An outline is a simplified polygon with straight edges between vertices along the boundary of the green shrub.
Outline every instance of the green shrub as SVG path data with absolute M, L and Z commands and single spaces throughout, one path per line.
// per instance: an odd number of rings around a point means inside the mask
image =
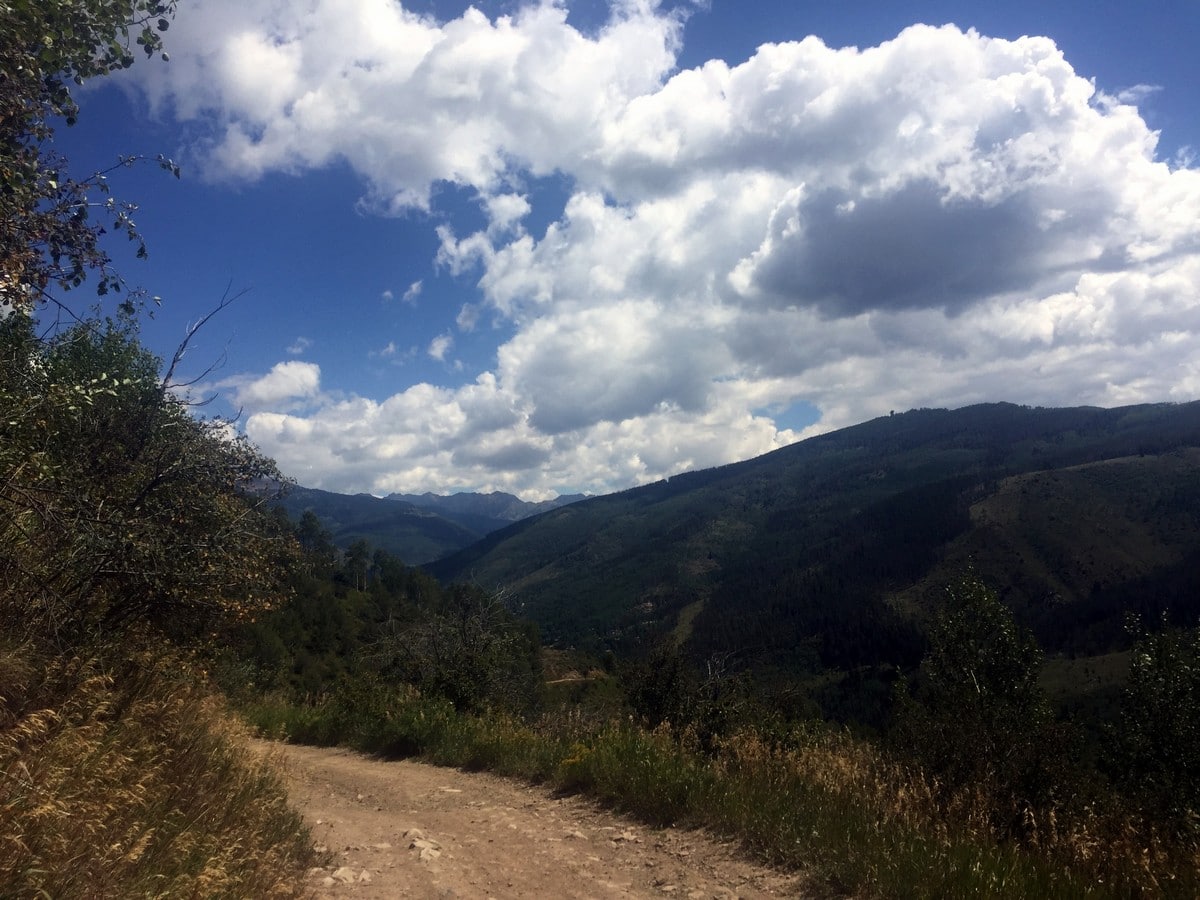
M 1069 729 L 1055 722 L 1038 681 L 1042 655 L 1031 633 L 1017 625 L 1011 613 L 988 587 L 968 576 L 947 591 L 946 603 L 931 629 L 928 653 L 922 661 L 915 695 L 901 682 L 897 689 L 892 745 L 939 782 L 946 797 L 971 789 L 988 800 L 987 822 L 999 838 L 1034 838 L 1030 828 L 1037 811 L 1053 809 L 1071 799 L 1079 779 Z
M 1164 620 L 1159 631 L 1151 633 L 1134 624 L 1130 627 L 1138 637 L 1131 653 L 1130 676 L 1122 704 L 1119 722 L 1111 734 L 1109 769 L 1133 806 L 1181 839 L 1200 840 L 1200 629 L 1181 629 L 1169 627 Z

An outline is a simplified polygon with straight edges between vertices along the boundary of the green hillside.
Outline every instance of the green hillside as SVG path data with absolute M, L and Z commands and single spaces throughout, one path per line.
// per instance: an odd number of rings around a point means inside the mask
M 295 521 L 310 509 L 329 531 L 338 546 L 345 548 L 360 540 L 366 540 L 372 547 L 384 550 L 410 564 L 421 564 L 468 546 L 502 525 L 503 521 L 477 516 L 449 516 L 396 499 L 381 499 L 367 494 L 345 495 L 311 488 L 293 487 L 279 500 L 279 504 Z
M 739 837 L 772 859 L 816 868 L 835 890 L 863 896 L 1194 897 L 1196 893 L 1200 637 L 1200 404 L 1101 409 L 1033 409 L 1002 404 L 896 415 L 800 443 L 764 457 L 566 506 L 515 524 L 428 568 L 459 582 L 445 586 L 381 553 L 337 554 L 308 518 L 296 532 L 313 557 L 296 575 L 292 599 L 234 641 L 226 671 L 252 675 L 234 682 L 258 726 L 296 740 L 349 743 L 367 750 L 512 773 L 594 796 L 654 821 L 711 827 Z
M 561 643 L 621 649 L 673 631 L 697 657 L 735 651 L 747 664 L 801 674 L 916 662 L 923 648 L 922 623 L 934 594 L 950 574 L 971 563 L 1052 651 L 1102 652 L 1121 644 L 1124 609 L 1150 612 L 1167 605 L 1179 616 L 1195 611 L 1195 551 L 1200 544 L 1200 403 L 1118 408 L 1035 409 L 1008 404 L 979 405 L 958 410 L 914 410 L 817 437 L 755 459 L 584 501 L 499 531 L 428 568 L 442 580 L 466 579 L 512 592 L 522 613 L 539 623 L 547 637 Z
M 305 512 L 311 511 L 329 532 L 334 543 L 344 549 L 360 540 L 414 565 L 420 565 L 470 546 L 485 536 L 518 520 L 577 501 L 582 495 L 564 496 L 538 503 L 525 502 L 512 495 L 498 492 L 489 494 L 465 493 L 444 496 L 428 493 L 421 495 L 393 494 L 381 499 L 366 493 L 349 495 L 293 485 L 277 503 L 297 522 Z

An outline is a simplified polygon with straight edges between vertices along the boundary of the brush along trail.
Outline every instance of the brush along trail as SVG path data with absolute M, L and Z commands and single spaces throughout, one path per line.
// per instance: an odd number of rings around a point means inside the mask
M 821 892 L 800 875 L 773 870 L 748 860 L 734 845 L 693 830 L 651 828 L 616 815 L 586 800 L 482 773 L 472 773 L 410 761 L 385 761 L 342 749 L 275 745 L 269 751 L 280 762 L 292 802 L 310 824 L 317 847 L 327 849 L 327 865 L 309 871 L 309 884 L 318 898 L 580 898 L 759 898 L 816 896 Z

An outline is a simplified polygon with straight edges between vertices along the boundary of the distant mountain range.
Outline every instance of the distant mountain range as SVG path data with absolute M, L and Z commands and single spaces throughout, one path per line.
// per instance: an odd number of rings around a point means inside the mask
M 294 520 L 310 509 L 331 533 L 336 544 L 344 548 L 358 539 L 366 539 L 373 547 L 383 549 L 412 565 L 421 565 L 468 546 L 496 530 L 528 517 L 583 499 L 586 495 L 569 495 L 538 503 L 527 502 L 507 493 L 461 493 L 445 496 L 428 493 L 420 495 L 393 494 L 381 499 L 368 494 L 347 495 L 304 487 L 292 487 L 279 503 Z
M 440 495 L 428 492 L 420 495 L 392 493 L 386 499 L 409 503 L 415 506 L 432 510 L 449 518 L 460 516 L 470 517 L 499 523 L 508 524 L 587 498 L 585 494 L 563 495 L 550 500 L 535 503 L 524 501 L 509 493 L 495 492 L 486 494 L 462 492 L 451 495 Z

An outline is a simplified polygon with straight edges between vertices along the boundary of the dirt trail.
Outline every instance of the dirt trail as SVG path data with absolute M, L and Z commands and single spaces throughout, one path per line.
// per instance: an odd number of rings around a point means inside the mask
M 341 749 L 277 746 L 271 752 L 281 759 L 292 801 L 311 825 L 316 843 L 330 851 L 329 866 L 308 873 L 318 898 L 556 898 L 756 898 L 813 896 L 801 875 L 777 872 L 745 859 L 734 846 L 696 831 L 650 828 L 619 817 L 577 797 L 557 797 L 548 791 L 486 774 L 465 772 L 408 761 L 382 761 Z

